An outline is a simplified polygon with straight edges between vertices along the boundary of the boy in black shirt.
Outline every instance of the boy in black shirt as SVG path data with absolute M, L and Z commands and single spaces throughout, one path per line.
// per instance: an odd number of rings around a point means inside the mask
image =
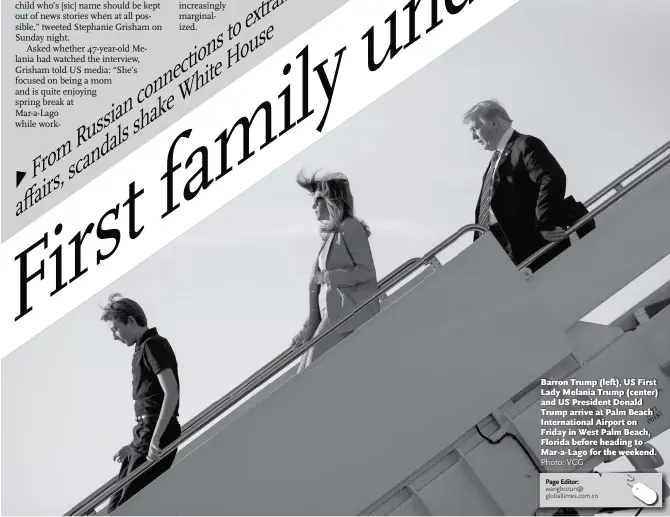
M 120 341 L 129 347 L 133 346 L 132 377 L 134 408 L 137 425 L 133 428 L 133 441 L 119 450 L 113 459 L 121 464 L 118 480 L 122 479 L 147 461 L 159 460 L 162 448 L 174 441 L 181 435 L 181 428 L 177 419 L 178 415 L 180 390 L 177 361 L 169 342 L 158 334 L 156 328 L 148 328 L 146 316 L 139 304 L 118 294 L 110 295 L 108 303 L 103 309 L 102 320 L 107 322 L 115 340 Z M 111 497 L 108 509 L 110 513 L 170 468 L 176 456 L 176 449 L 158 462 L 123 489 L 118 491 Z

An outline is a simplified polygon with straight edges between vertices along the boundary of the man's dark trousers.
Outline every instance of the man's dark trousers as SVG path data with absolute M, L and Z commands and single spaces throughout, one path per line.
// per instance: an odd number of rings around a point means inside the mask
M 156 424 L 156 418 L 140 421 L 133 429 L 133 442 L 129 445 L 130 453 L 123 459 L 117 481 L 120 481 L 147 461 L 146 457 Z M 110 499 L 108 514 L 113 511 L 169 469 L 173 463 L 176 456 L 176 450 L 163 457 L 159 461 L 124 488 L 116 492 Z M 162 437 L 159 445 L 161 449 L 173 442 L 181 435 L 181 428 L 177 419 L 173 417 L 170 421 Z

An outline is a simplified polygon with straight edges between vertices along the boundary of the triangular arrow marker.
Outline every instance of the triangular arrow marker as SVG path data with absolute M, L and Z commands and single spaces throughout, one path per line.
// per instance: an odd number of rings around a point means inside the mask
M 26 175 L 28 173 L 20 171 L 16 171 L 16 187 L 18 187 Z

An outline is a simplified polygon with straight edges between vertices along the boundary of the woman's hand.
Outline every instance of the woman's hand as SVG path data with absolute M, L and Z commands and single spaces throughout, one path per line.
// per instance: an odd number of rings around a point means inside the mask
M 314 274 L 314 280 L 317 284 L 321 285 L 325 285 L 328 281 L 328 272 L 326 271 L 319 271 Z

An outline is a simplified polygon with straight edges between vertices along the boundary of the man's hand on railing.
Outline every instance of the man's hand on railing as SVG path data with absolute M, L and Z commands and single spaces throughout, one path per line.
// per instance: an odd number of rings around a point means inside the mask
M 556 229 L 550 230 L 540 231 L 544 239 L 550 242 L 559 241 L 566 237 L 566 231 L 559 227 L 554 228 Z
M 122 463 L 124 459 L 126 459 L 130 453 L 130 449 L 129 445 L 125 445 L 114 455 L 113 460 L 114 461 L 120 463 Z

